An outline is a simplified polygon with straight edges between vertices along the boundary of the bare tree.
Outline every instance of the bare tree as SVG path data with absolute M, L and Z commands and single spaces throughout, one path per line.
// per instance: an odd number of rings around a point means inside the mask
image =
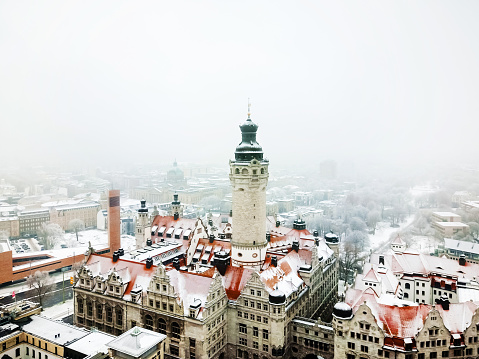
M 54 285 L 53 280 L 50 276 L 48 272 L 44 271 L 37 271 L 28 277 L 27 278 L 27 284 L 34 289 L 37 295 L 40 306 L 43 306 L 43 300 L 46 295 L 52 290 Z
M 354 270 L 357 269 L 360 260 L 361 246 L 359 243 L 353 242 L 344 242 L 342 250 L 339 260 L 339 278 L 350 284 L 354 277 Z
M 38 238 L 40 243 L 42 243 L 45 249 L 53 249 L 56 243 L 63 239 L 64 232 L 62 228 L 58 224 L 52 223 L 43 223 L 41 227 L 37 231 Z
M 83 221 L 79 219 L 74 219 L 69 222 L 69 229 L 75 232 L 77 241 L 78 243 L 78 232 L 85 229 L 85 225 Z
M 367 218 L 367 223 L 370 230 L 374 235 L 375 233 L 376 227 L 381 218 L 380 212 L 376 210 L 372 210 L 368 213 Z
M 469 227 L 470 234 L 476 242 L 479 238 L 479 223 L 475 222 L 468 222 L 467 224 Z

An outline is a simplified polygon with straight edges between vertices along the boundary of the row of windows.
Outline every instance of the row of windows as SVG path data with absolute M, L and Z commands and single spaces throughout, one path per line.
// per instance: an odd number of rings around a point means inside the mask
M 172 304 L 170 304 L 167 306 L 167 303 L 164 302 L 156 301 L 156 308 L 160 309 L 160 308 L 165 311 L 167 310 L 167 308 L 168 306 L 168 308 L 170 312 L 174 312 L 174 305 Z M 154 303 L 153 299 L 150 299 L 149 301 L 149 305 L 152 307 L 154 307 Z
M 256 302 L 256 305 L 254 301 L 249 301 L 245 299 L 244 302 L 244 306 L 248 307 L 249 305 L 251 308 L 255 308 L 256 306 L 256 309 L 261 310 L 268 311 L 269 308 L 267 304 L 263 304 L 259 302 Z M 253 289 L 252 291 L 254 291 Z M 259 290 L 258 292 L 260 292 Z M 259 295 L 261 295 L 260 293 Z
M 377 337 L 369 336 L 365 334 L 355 333 L 356 332 L 351 332 L 350 334 L 351 338 L 361 339 L 365 341 L 373 342 L 377 344 L 379 343 L 379 338 Z
M 263 317 L 259 315 L 254 316 L 256 315 L 250 313 L 238 311 L 237 313 L 238 317 L 241 317 L 245 319 L 249 319 L 253 321 L 256 319 L 257 322 L 263 322 L 264 324 L 268 324 L 268 317 Z
M 246 324 L 240 323 L 239 326 L 239 332 L 245 334 L 249 333 L 248 332 L 248 329 Z M 268 340 L 269 338 L 269 332 L 267 329 L 263 329 L 262 331 L 262 335 L 263 339 Z M 254 337 L 258 337 L 259 335 L 259 331 L 258 327 L 253 327 L 253 335 Z

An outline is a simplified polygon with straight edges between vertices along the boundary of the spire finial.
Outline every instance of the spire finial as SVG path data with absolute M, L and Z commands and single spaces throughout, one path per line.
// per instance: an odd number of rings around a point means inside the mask
M 250 98 L 248 98 L 248 119 L 250 119 L 250 113 L 251 113 L 250 109 L 251 107 Z

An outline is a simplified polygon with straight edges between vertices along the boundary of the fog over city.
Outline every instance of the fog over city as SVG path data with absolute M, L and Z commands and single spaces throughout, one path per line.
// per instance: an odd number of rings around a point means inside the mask
M 317 163 L 323 160 L 350 161 L 354 163 L 436 165 L 450 163 L 475 165 L 478 161 L 479 63 L 478 21 L 479 3 L 475 1 L 448 2 L 444 1 L 356 1 L 240 1 L 172 1 L 32 2 L 5 1 L 0 4 L 0 110 L 3 166 L 64 165 L 122 165 L 183 162 L 226 164 L 240 138 L 238 125 L 246 119 L 248 98 L 251 102 L 251 117 L 259 125 L 258 140 L 274 165 Z

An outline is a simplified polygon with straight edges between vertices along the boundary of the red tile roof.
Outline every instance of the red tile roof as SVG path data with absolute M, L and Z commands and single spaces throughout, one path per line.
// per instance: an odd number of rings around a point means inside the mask
M 91 254 L 86 264 L 92 271 L 94 276 L 99 275 L 106 277 L 110 270 L 117 271 L 120 277 L 124 278 L 125 275 L 120 272 L 128 272 L 128 284 L 123 295 L 128 295 L 136 283 L 142 285 L 144 291 L 148 288 L 144 285 L 147 279 L 148 283 L 157 268 L 153 265 L 148 270 L 145 264 L 135 261 L 123 259 L 119 259 L 114 263 L 112 258 L 104 255 Z

